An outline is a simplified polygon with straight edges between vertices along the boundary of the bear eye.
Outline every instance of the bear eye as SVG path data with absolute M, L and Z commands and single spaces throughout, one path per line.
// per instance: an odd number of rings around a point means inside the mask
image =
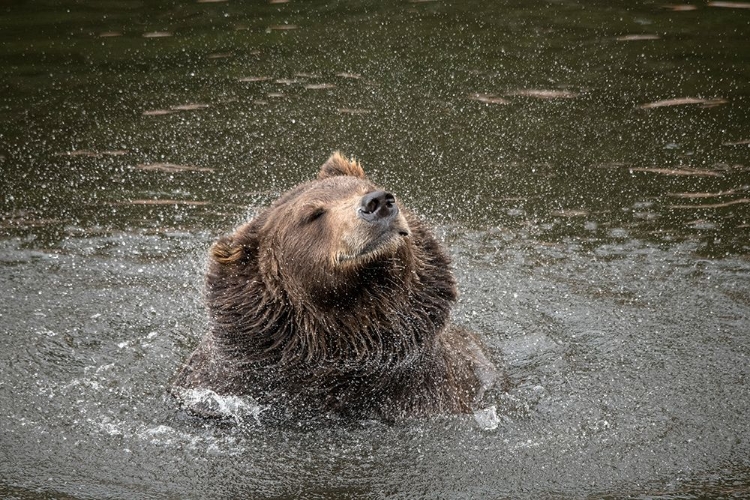
M 325 209 L 321 207 L 319 207 L 312 210 L 307 217 L 306 222 L 310 223 L 318 219 L 325 214 Z

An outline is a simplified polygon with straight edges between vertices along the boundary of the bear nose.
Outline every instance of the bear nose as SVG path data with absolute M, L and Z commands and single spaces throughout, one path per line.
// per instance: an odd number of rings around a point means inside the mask
M 366 194 L 361 200 L 358 212 L 361 217 L 370 222 L 373 222 L 391 217 L 398 213 L 398 208 L 395 203 L 395 197 L 390 193 L 380 190 Z

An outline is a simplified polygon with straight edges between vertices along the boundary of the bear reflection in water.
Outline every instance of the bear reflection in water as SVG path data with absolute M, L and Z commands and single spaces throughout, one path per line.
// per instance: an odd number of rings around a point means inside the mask
M 370 182 L 359 164 L 335 152 L 322 167 L 316 179 L 293 188 L 250 221 L 238 227 L 232 234 L 221 238 L 210 248 L 206 282 L 206 298 L 211 328 L 177 375 L 171 391 L 190 412 L 211 417 L 212 410 L 181 396 L 195 389 L 227 396 L 247 396 L 284 416 L 317 415 L 393 420 L 449 413 L 471 413 L 497 376 L 475 335 L 450 323 L 449 315 L 458 294 L 449 259 L 422 221 L 399 205 L 394 196 Z

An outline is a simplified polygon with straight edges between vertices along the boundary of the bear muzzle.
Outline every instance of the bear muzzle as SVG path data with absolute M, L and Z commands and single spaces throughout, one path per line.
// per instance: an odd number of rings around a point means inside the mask
M 367 193 L 360 199 L 356 209 L 357 216 L 360 221 L 355 230 L 348 234 L 343 241 L 343 249 L 338 254 L 336 259 L 338 263 L 364 262 L 383 256 L 393 254 L 403 244 L 403 239 L 411 235 L 411 231 L 407 222 L 396 203 L 395 197 L 390 193 L 380 190 Z

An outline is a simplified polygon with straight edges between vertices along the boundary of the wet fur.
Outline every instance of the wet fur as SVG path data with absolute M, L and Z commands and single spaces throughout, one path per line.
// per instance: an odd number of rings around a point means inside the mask
M 456 300 L 457 292 L 448 257 L 418 218 L 403 211 L 410 233 L 398 247 L 346 266 L 313 259 L 314 265 L 293 267 L 293 276 L 285 260 L 283 231 L 269 232 L 269 224 L 292 224 L 291 220 L 276 220 L 289 203 L 294 209 L 316 182 L 342 182 L 353 177 L 367 183 L 360 165 L 335 154 L 321 169 L 318 180 L 294 188 L 257 217 L 216 242 L 210 250 L 206 282 L 206 298 L 210 319 L 210 330 L 177 376 L 173 392 L 179 396 L 180 389 L 209 389 L 223 395 L 250 395 L 259 402 L 291 414 L 332 414 L 362 418 L 377 417 L 387 419 L 438 414 L 468 412 L 494 377 L 494 367 L 485 357 L 477 339 L 471 333 L 449 324 L 450 310 Z M 294 251 L 317 248 L 322 242 L 305 240 L 303 232 Z M 266 241 L 268 235 L 274 235 L 281 241 Z

